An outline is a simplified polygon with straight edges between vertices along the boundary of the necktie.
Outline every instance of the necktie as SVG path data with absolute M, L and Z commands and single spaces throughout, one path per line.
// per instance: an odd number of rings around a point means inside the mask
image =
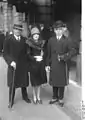
M 18 36 L 18 40 L 19 42 L 19 38 Z
M 17 40 L 20 41 L 20 37 L 17 37 Z

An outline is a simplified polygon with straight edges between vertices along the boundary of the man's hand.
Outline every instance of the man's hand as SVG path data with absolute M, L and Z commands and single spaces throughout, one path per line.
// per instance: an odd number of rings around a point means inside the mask
M 50 66 L 46 66 L 45 68 L 46 72 L 49 72 L 50 70 Z
M 11 63 L 11 65 L 15 70 L 16 68 L 16 64 L 13 60 Z

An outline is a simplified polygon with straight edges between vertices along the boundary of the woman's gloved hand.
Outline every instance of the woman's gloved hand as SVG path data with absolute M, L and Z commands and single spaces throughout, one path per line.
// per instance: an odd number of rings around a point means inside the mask
M 43 60 L 43 57 L 41 56 L 34 56 L 35 60 L 39 62 Z

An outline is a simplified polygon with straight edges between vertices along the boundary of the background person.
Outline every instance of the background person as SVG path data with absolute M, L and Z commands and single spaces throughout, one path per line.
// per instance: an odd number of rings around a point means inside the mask
M 1 31 L 0 32 L 0 53 L 2 56 L 3 50 L 3 48 L 5 37 L 4 33 Z

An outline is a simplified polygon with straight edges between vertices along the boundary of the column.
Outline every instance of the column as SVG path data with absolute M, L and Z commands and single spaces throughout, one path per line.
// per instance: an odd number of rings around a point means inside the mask
M 13 14 L 12 9 L 13 9 L 12 5 L 8 5 L 8 30 L 11 31 L 12 31 L 13 23 L 13 15 L 12 12 Z
M 8 11 L 8 4 L 6 0 L 3 0 L 3 9 L 4 21 L 4 32 L 5 34 L 8 30 L 8 22 L 7 17 L 8 19 L 8 13 L 7 15 Z

